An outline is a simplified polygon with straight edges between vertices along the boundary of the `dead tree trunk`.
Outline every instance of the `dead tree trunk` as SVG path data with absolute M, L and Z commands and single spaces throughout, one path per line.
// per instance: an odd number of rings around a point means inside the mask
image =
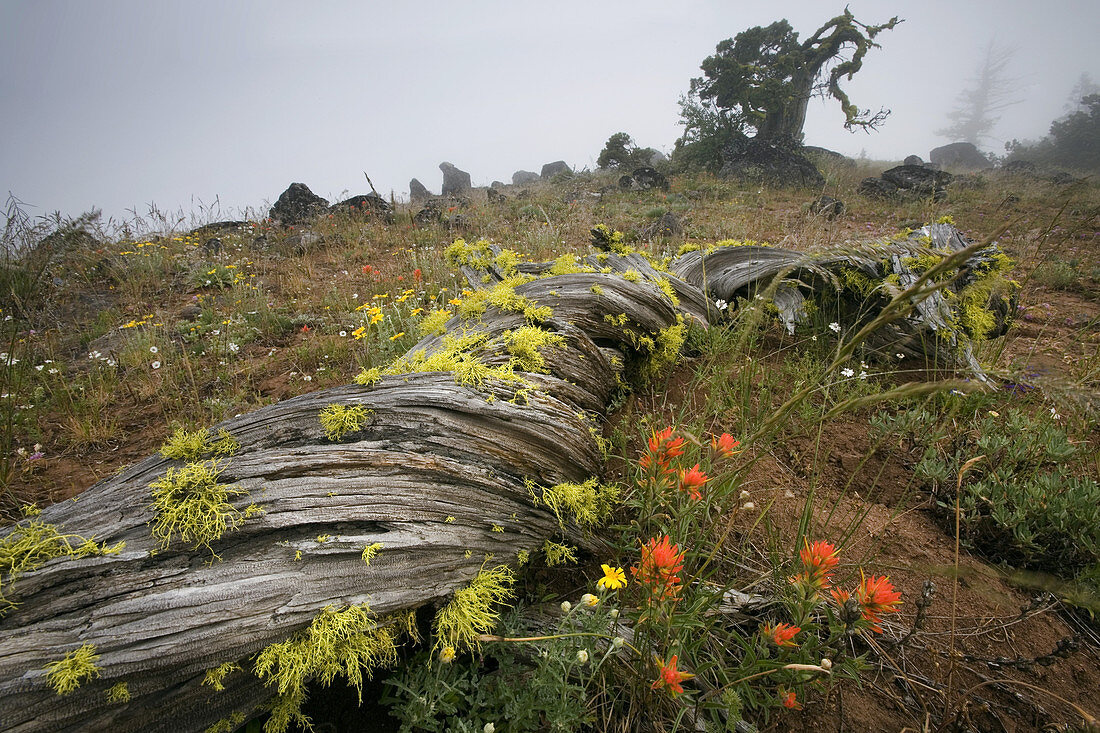
M 711 298 L 732 299 L 782 273 L 790 280 L 786 302 L 793 323 L 803 291 L 829 281 L 837 267 L 872 265 L 849 252 L 830 260 L 770 249 L 733 248 L 686 256 L 665 274 L 639 255 L 590 257 L 593 271 L 535 279 L 514 289 L 526 302 L 553 309 L 539 326 L 564 340 L 543 350 L 545 373 L 516 372 L 519 381 L 490 378 L 461 385 L 455 372 L 391 374 L 368 386 L 350 385 L 299 396 L 219 424 L 241 445 L 223 464 L 219 481 L 245 493 L 230 498 L 238 511 L 252 504 L 260 510 L 203 549 L 175 540 L 165 548 L 149 529 L 155 518 L 149 486 L 182 463 L 154 456 L 0 534 L 9 550 L 32 521 L 108 545 L 126 542 L 118 554 L 56 557 L 3 580 L 3 595 L 17 604 L 0 617 L 0 729 L 7 731 L 201 731 L 232 714 L 240 721 L 256 715 L 276 692 L 252 673 L 255 655 L 308 626 L 323 608 L 367 604 L 379 616 L 443 602 L 472 579 L 488 556 L 512 564 L 521 551 L 535 552 L 563 530 L 555 513 L 534 499 L 531 488 L 585 480 L 602 472 L 595 419 L 605 411 L 625 362 L 647 358 L 681 316 L 704 328 L 716 313 Z M 513 364 L 506 335 L 529 323 L 532 316 L 490 308 L 476 323 L 452 319 L 447 328 L 451 336 L 473 329 L 484 334 L 471 355 L 487 365 Z M 94 645 L 96 674 L 61 696 L 47 682 L 47 666 L 86 644 Z M 328 438 L 317 416 L 332 404 L 368 409 L 367 420 L 336 441 Z M 203 684 L 206 671 L 232 661 L 244 668 L 225 677 L 221 692 Z M 409 351 L 429 356 L 454 346 L 433 335 Z M 368 566 L 362 557 L 365 547 L 383 546 Z M 596 541 L 574 528 L 568 533 L 574 542 Z M 659 284 L 666 279 L 680 302 L 678 306 Z M 547 266 L 522 265 L 520 271 L 543 272 Z M 110 693 L 124 683 L 128 699 Z M 483 287 L 483 271 L 468 279 Z

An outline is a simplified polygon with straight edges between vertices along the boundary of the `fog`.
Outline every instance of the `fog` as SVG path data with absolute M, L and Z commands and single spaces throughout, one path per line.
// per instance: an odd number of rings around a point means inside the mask
M 190 212 L 219 203 L 221 216 L 273 201 L 291 181 L 302 181 L 327 199 L 368 191 L 364 171 L 384 195 L 407 196 L 410 177 L 438 192 L 444 159 L 471 173 L 475 186 L 510 180 L 513 172 L 561 159 L 578 168 L 592 167 L 609 134 L 625 130 L 639 144 L 670 152 L 680 132 L 678 100 L 718 42 L 747 28 L 787 18 L 803 39 L 844 8 L 806 0 L 765 3 L 724 0 L 674 3 L 652 0 L 532 3 L 477 0 L 462 3 L 186 1 L 14 2 L 0 2 L 0 193 L 12 192 L 33 216 L 58 210 L 72 216 L 95 207 L 118 219 L 149 206 Z M 1083 71 L 1100 81 L 1100 4 L 1092 0 L 913 0 L 854 0 L 848 5 L 859 21 L 877 25 L 896 15 L 905 21 L 882 35 L 846 89 L 859 107 L 893 111 L 877 133 L 847 133 L 836 101 L 812 101 L 804 141 L 852 155 L 896 161 L 950 141 L 936 136 L 992 41 L 1015 51 L 1008 69 L 1023 102 L 1004 111 L 988 150 L 1003 154 L 1003 140 L 1043 137 Z

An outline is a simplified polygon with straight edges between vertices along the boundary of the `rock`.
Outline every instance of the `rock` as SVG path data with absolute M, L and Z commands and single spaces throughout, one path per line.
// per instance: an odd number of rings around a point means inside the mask
M 409 184 L 410 192 L 410 203 L 419 203 L 428 200 L 433 196 L 417 178 L 411 179 Z
M 968 170 L 983 170 L 993 167 L 992 163 L 979 151 L 973 143 L 965 142 L 956 142 L 933 149 L 930 153 L 930 162 L 945 169 Z
M 804 156 L 787 148 L 750 138 L 741 138 L 722 149 L 723 164 L 718 173 L 720 178 L 734 178 L 783 187 L 822 187 L 826 181 L 814 165 Z
M 920 156 L 916 155 L 909 155 L 904 159 L 903 164 L 906 165 L 919 166 L 923 166 L 924 162 Z
M 224 232 L 237 231 L 243 231 L 251 228 L 250 224 L 246 221 L 233 220 L 214 222 L 200 226 L 190 231 L 191 234 L 200 234 L 213 235 Z
M 619 178 L 618 182 L 618 186 L 620 189 L 627 190 L 633 189 L 635 187 L 636 183 L 634 179 L 631 175 L 624 175 Z
M 421 208 L 413 217 L 415 223 L 424 226 L 440 222 L 443 217 L 443 211 L 444 209 L 443 202 L 439 199 L 434 198 L 427 201 L 426 205 Z
M 202 308 L 195 304 L 189 304 L 181 309 L 179 313 L 179 319 L 186 321 L 196 320 L 202 313 Z
M 848 167 L 855 167 L 856 161 L 840 153 L 822 147 L 814 146 L 802 146 L 800 153 L 809 159 L 824 164 L 838 164 Z
M 490 184 L 490 188 L 497 189 L 503 188 L 506 184 L 503 182 L 495 180 Z
M 814 215 L 823 217 L 829 220 L 835 219 L 845 211 L 845 205 L 839 200 L 833 197 L 826 195 L 821 195 L 810 204 L 810 210 Z
M 859 194 L 874 198 L 889 198 L 895 196 L 898 192 L 898 187 L 894 184 L 881 178 L 875 177 L 867 177 L 862 180 L 857 190 Z
M 393 211 L 390 203 L 373 191 L 371 194 L 353 196 L 333 205 L 329 209 L 330 213 L 344 212 L 351 214 L 363 214 L 380 217 L 388 222 L 392 220 Z
M 520 170 L 513 173 L 512 180 L 513 185 L 522 185 L 536 182 L 540 180 L 539 174 L 530 171 Z
M 1006 173 L 1019 174 L 1023 174 L 1034 173 L 1036 170 L 1036 166 L 1033 162 L 1020 159 L 1007 162 L 1003 165 L 1000 170 Z
M 923 195 L 935 194 L 937 191 L 941 191 L 953 178 L 950 173 L 936 170 L 923 166 L 903 165 L 895 167 L 883 172 L 881 177 L 895 185 L 900 189 Z
M 442 195 L 447 196 L 465 193 L 472 188 L 471 178 L 470 174 L 457 168 L 449 162 L 443 162 L 438 166 L 443 173 Z
M 326 210 L 328 206 L 328 201 L 312 192 L 305 184 L 296 182 L 291 184 L 279 197 L 274 206 L 270 209 L 269 217 L 285 226 L 300 224 L 315 217 Z
M 549 180 L 559 175 L 571 175 L 572 171 L 568 165 L 563 161 L 559 160 L 542 166 L 540 178 L 543 180 Z
M 647 190 L 656 188 L 667 192 L 671 188 L 668 179 L 662 174 L 652 167 L 642 167 L 633 171 L 632 177 L 643 190 Z
M 220 238 L 215 237 L 211 237 L 203 242 L 202 247 L 206 255 L 215 255 L 221 252 L 223 244 Z
M 493 187 L 486 189 L 487 199 L 490 203 L 502 203 L 506 201 L 507 197 Z
M 656 221 L 645 227 L 639 232 L 642 239 L 650 240 L 655 238 L 681 236 L 684 234 L 683 226 L 675 214 L 669 212 L 664 214 Z
M 1048 177 L 1049 181 L 1057 185 L 1068 185 L 1077 182 L 1079 179 L 1064 171 L 1057 171 Z
M 669 161 L 668 157 L 658 150 L 651 148 L 644 148 L 638 152 L 640 159 L 645 162 L 648 166 L 653 167 L 659 164 L 666 163 Z

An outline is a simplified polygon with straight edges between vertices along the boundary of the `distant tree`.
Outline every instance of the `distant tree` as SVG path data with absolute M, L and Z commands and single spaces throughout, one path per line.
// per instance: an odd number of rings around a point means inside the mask
M 634 169 L 641 166 L 650 165 L 652 160 L 660 154 L 653 148 L 638 148 L 629 134 L 622 132 L 618 132 L 610 136 L 603 149 L 597 159 L 598 168 L 609 169 Z
M 947 116 L 952 123 L 934 133 L 955 142 L 969 142 L 979 147 L 993 139 L 992 132 L 1000 118 L 999 112 L 1022 101 L 1014 96 L 1018 80 L 1008 76 L 1006 71 L 1014 53 L 1014 48 L 997 48 L 991 40 L 986 49 L 983 61 L 977 73 L 970 81 L 970 85 L 958 95 L 956 107 Z
M 1095 83 L 1087 72 L 1083 72 L 1070 93 L 1069 97 L 1064 107 L 1064 111 L 1069 115 L 1081 111 L 1085 111 L 1086 107 L 1083 100 L 1088 96 L 1100 93 L 1100 86 Z
M 1005 145 L 1011 159 L 1024 159 L 1040 163 L 1073 169 L 1100 172 L 1100 94 L 1091 94 L 1081 99 L 1080 105 L 1082 109 L 1054 121 L 1047 137 L 1038 143 L 1028 144 L 1014 140 Z
M 881 31 L 893 28 L 900 20 L 895 17 L 883 25 L 871 26 L 859 23 L 846 8 L 844 13 L 827 22 L 802 43 L 787 20 L 780 20 L 766 27 L 755 26 L 717 44 L 715 55 L 706 58 L 701 65 L 704 76 L 692 79 L 687 97 L 681 100 L 681 123 L 686 130 L 677 144 L 677 151 L 696 146 L 687 156 L 699 159 L 713 158 L 710 153 L 732 137 L 753 134 L 758 140 L 789 146 L 800 145 L 809 99 L 813 96 L 834 97 L 840 104 L 847 128 L 873 129 L 885 119 L 889 111 L 860 110 L 841 88 L 840 81 L 858 72 L 868 51 L 877 45 L 873 40 Z

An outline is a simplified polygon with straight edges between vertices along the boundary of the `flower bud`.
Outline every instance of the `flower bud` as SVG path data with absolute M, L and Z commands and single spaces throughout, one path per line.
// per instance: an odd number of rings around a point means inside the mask
M 625 639 L 621 636 L 617 636 L 612 639 L 611 644 L 611 648 L 616 651 L 622 648 L 625 643 Z
M 577 661 L 581 664 L 586 664 L 589 659 L 589 655 L 587 651 L 582 649 L 577 652 Z
M 593 594 L 587 593 L 581 597 L 580 601 L 584 606 L 589 607 L 595 607 L 599 602 L 599 598 Z
M 828 671 L 832 669 L 833 664 L 831 660 L 827 658 L 824 658 L 820 660 L 819 666 Z
M 568 614 L 571 610 L 572 606 L 569 601 L 563 601 L 560 606 L 563 613 Z

